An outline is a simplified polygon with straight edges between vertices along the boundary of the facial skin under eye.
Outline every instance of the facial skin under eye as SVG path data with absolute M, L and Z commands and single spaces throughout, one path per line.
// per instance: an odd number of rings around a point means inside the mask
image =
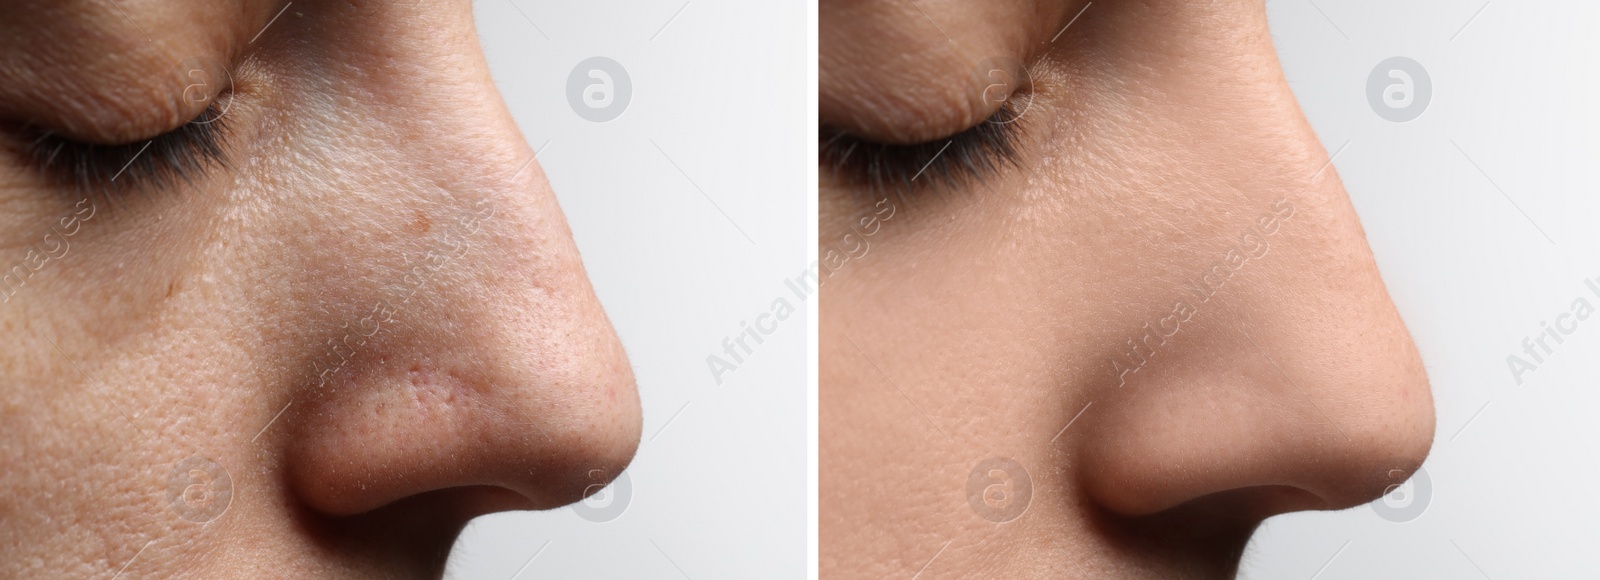
M 890 194 L 902 196 L 929 188 L 959 188 L 974 180 L 982 181 L 1004 168 L 1018 164 L 1019 146 L 1022 129 L 1016 121 L 1021 117 L 1009 99 L 994 115 L 979 124 L 945 139 L 910 145 L 897 145 L 871 142 L 834 128 L 824 127 L 821 132 L 821 162 L 826 169 L 865 188 L 873 198 L 882 198 Z
M 222 111 L 215 100 L 198 117 L 174 130 L 144 141 L 118 145 L 97 145 L 70 140 L 50 131 L 23 127 L 24 134 L 31 137 L 21 151 L 24 159 L 48 179 L 56 180 L 78 194 L 112 195 L 138 188 L 164 189 L 177 185 L 178 181 L 189 182 L 211 167 L 225 165 L 224 142 L 228 133 Z

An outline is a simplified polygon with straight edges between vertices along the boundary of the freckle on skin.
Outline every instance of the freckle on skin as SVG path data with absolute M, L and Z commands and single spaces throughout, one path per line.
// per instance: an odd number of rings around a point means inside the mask
M 419 234 L 426 234 L 431 228 L 431 222 L 424 213 L 419 210 L 415 212 L 415 217 L 410 226 L 414 233 Z

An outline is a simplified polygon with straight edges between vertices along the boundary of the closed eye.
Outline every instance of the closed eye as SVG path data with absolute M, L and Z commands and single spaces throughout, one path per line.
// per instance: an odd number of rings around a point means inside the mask
M 829 127 L 822 128 L 820 158 L 823 165 L 836 175 L 869 189 L 876 199 L 891 194 L 902 196 L 925 189 L 958 188 L 975 180 L 982 181 L 1007 166 L 1014 166 L 1018 161 L 1018 145 L 1021 129 L 1016 121 L 1020 116 L 1009 99 L 994 115 L 974 126 L 950 137 L 912 145 L 898 145 L 872 142 Z
M 34 133 L 23 149 L 24 157 L 47 178 L 69 187 L 78 194 L 109 196 L 137 189 L 165 189 L 192 180 L 211 167 L 225 165 L 223 142 L 227 133 L 221 109 L 214 99 L 206 110 L 193 120 L 169 132 L 145 141 L 116 145 L 101 145 L 74 141 L 51 131 L 26 129 Z

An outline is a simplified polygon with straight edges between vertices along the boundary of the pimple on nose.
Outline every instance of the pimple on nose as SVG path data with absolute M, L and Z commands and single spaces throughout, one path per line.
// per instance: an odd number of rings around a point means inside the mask
M 420 404 L 428 405 L 441 404 L 448 404 L 454 401 L 456 390 L 460 382 L 457 376 L 452 372 L 441 373 L 430 366 L 423 363 L 416 363 L 411 366 L 408 372 L 409 381 L 414 398 Z

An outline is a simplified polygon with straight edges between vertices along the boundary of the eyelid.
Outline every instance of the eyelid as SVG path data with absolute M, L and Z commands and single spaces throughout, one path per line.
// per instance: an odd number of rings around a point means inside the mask
M 833 128 L 824 128 L 821 133 L 821 162 L 836 174 L 866 188 L 876 199 L 891 195 L 903 196 L 930 189 L 957 189 L 975 181 L 982 181 L 1008 166 L 1015 166 L 1019 161 L 1019 147 L 1023 129 L 1017 121 L 1020 117 L 1014 98 L 1007 100 L 994 115 L 976 125 L 949 137 L 911 145 L 897 145 L 872 142 Z
M 35 130 L 23 152 L 24 157 L 45 177 L 71 187 L 78 194 L 112 195 L 138 188 L 164 189 L 192 180 L 213 165 L 225 165 L 223 142 L 228 132 L 222 109 L 214 99 L 206 110 L 193 120 L 169 132 L 147 140 L 119 145 L 102 145 L 78 142 L 47 130 Z

